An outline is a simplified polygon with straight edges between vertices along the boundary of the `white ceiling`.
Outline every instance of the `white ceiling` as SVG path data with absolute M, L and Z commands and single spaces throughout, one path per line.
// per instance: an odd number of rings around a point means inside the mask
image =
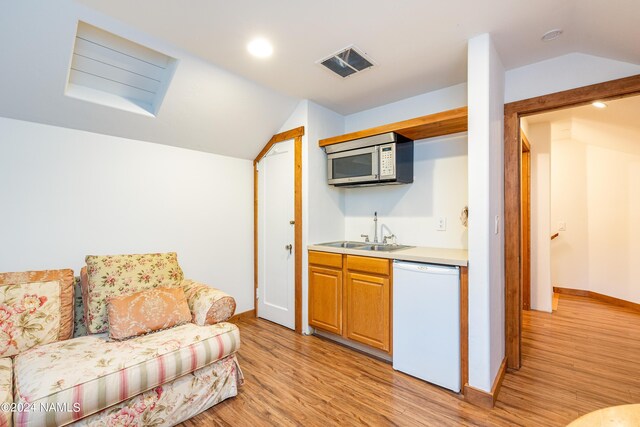
M 0 116 L 181 147 L 246 159 L 253 159 L 270 138 L 288 118 L 296 107 L 298 100 L 229 72 L 166 42 L 70 0 L 42 1 L 16 1 L 0 0 L 0 66 L 2 70 L 0 81 Z M 156 118 L 91 103 L 64 95 L 71 61 L 78 19 L 178 59 L 176 70 Z
M 448 1 L 404 0 L 332 0 L 312 1 L 290 0 L 246 0 L 242 1 L 192 0 L 187 3 L 181 0 L 78 0 L 83 3 L 163 40 L 167 41 L 226 69 L 293 97 L 312 100 L 342 114 L 349 114 L 407 97 L 466 81 L 466 45 L 469 38 L 485 32 L 491 33 L 506 70 L 571 52 L 579 52 L 639 64 L 640 58 L 640 27 L 636 21 L 640 13 L 640 0 L 452 0 Z M 334 76 L 314 62 L 352 43 L 361 47 L 379 66 L 346 79 Z M 247 55 L 245 46 L 251 38 L 259 35 L 271 39 L 276 51 L 270 60 L 257 60 Z M 559 40 L 545 43 L 539 40 L 543 33 L 553 28 L 562 28 L 566 32 Z
M 635 22 L 640 13 L 640 0 L 483 0 L 428 1 L 424 0 L 325 0 L 321 1 L 287 0 L 191 0 L 187 2 L 176 0 L 86 0 L 22 1 L 0 0 L 0 67 L 0 116 L 182 147 L 236 157 L 252 159 L 292 113 L 300 99 L 309 99 L 345 115 L 466 81 L 466 47 L 468 38 L 490 32 L 507 70 L 575 51 L 640 65 L 640 26 Z M 78 19 L 178 59 L 178 67 L 156 118 L 89 103 L 64 95 Z M 378 64 L 375 68 L 342 80 L 314 62 L 353 43 L 362 49 Z M 272 59 L 257 60 L 246 53 L 246 43 L 257 34 L 268 38 L 276 45 Z M 540 35 L 555 26 L 565 29 L 563 37 L 550 43 L 540 42 Z
M 611 149 L 625 152 L 636 155 L 640 155 L 640 105 L 640 95 L 613 100 L 606 100 L 607 108 L 601 109 L 588 105 L 560 110 L 530 116 L 523 118 L 528 127 L 536 125 L 548 123 L 552 139 L 561 139 L 570 138 L 576 141 L 588 144 L 597 145 Z M 536 140 L 529 138 L 531 143 L 535 145 Z
M 640 131 L 640 96 L 633 96 L 624 98 L 612 100 L 604 100 L 608 107 L 602 109 L 596 108 L 590 104 L 582 106 L 570 108 L 529 116 L 524 119 L 528 124 L 549 123 L 554 123 L 571 120 L 587 120 L 591 122 L 609 123 L 610 124 Z

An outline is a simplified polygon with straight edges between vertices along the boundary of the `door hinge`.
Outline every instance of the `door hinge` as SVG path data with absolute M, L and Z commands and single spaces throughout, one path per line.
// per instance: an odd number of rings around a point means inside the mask
M 260 295 L 258 286 L 256 289 L 256 299 L 259 300 Z

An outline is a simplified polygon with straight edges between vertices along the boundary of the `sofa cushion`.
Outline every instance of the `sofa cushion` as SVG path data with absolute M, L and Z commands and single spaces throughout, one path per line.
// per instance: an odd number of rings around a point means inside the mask
M 6 409 L 12 409 L 6 405 L 13 403 L 13 364 L 11 358 L 8 357 L 0 359 L 0 426 L 4 427 L 8 427 L 12 426 L 12 412 Z
M 191 313 L 182 288 L 168 288 L 161 287 L 123 296 L 109 297 L 108 302 L 109 336 L 112 339 L 120 340 L 180 325 L 191 321 Z
M 236 308 L 236 303 L 234 298 L 228 294 L 222 291 L 192 280 L 187 279 L 182 281 L 181 285 L 187 297 L 189 307 L 193 315 L 192 321 L 198 325 L 213 324 L 220 322 L 226 321 L 232 317 Z
M 109 297 L 132 293 L 158 287 L 178 287 L 183 278 L 183 274 L 177 261 L 177 253 L 157 253 L 151 254 L 96 256 L 91 255 L 86 257 L 87 271 L 86 282 L 82 281 L 82 291 L 85 302 L 85 319 L 89 333 L 99 333 L 107 331 L 108 327 L 107 310 L 107 301 Z
M 53 404 L 70 410 L 53 412 L 25 411 L 17 413 L 14 418 L 17 426 L 32 425 L 62 425 L 82 418 L 212 363 L 236 351 L 240 345 L 239 331 L 235 325 L 228 323 L 206 326 L 199 326 L 189 323 L 175 328 L 146 335 L 125 341 L 109 341 L 106 334 L 92 335 L 54 343 L 32 349 L 17 356 L 14 361 L 15 386 L 14 395 L 16 404 L 33 404 L 37 408 Z
M 73 309 L 74 303 L 74 278 L 72 269 L 62 269 L 60 270 L 52 270 L 0 273 L 0 286 L 30 283 L 40 283 L 54 281 L 59 281 L 59 298 L 60 302 L 59 311 L 60 324 L 58 330 L 58 335 L 57 340 L 65 340 L 72 337 L 74 320 L 74 313 Z
M 61 324 L 60 299 L 60 285 L 58 280 L 53 281 L 28 283 L 0 286 L 0 357 L 12 356 L 39 345 L 58 341 Z

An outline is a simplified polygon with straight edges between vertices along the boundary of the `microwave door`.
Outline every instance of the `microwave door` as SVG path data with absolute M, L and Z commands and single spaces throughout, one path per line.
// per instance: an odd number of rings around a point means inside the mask
M 379 175 L 378 146 L 373 146 L 360 149 L 328 154 L 328 184 L 345 184 L 365 182 L 378 181 Z

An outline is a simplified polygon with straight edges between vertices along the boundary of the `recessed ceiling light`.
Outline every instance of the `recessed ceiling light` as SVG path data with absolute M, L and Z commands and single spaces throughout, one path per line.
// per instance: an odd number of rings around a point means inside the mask
M 273 52 L 273 47 L 269 41 L 263 38 L 256 38 L 250 42 L 247 46 L 248 51 L 254 56 L 260 58 L 265 58 L 271 56 Z
M 593 106 L 600 109 L 606 108 L 608 105 L 605 103 L 601 101 L 596 101 L 592 103 L 592 107 Z
M 551 30 L 546 32 L 541 38 L 542 41 L 550 41 L 555 39 L 561 36 L 564 30 L 560 29 L 553 29 Z

